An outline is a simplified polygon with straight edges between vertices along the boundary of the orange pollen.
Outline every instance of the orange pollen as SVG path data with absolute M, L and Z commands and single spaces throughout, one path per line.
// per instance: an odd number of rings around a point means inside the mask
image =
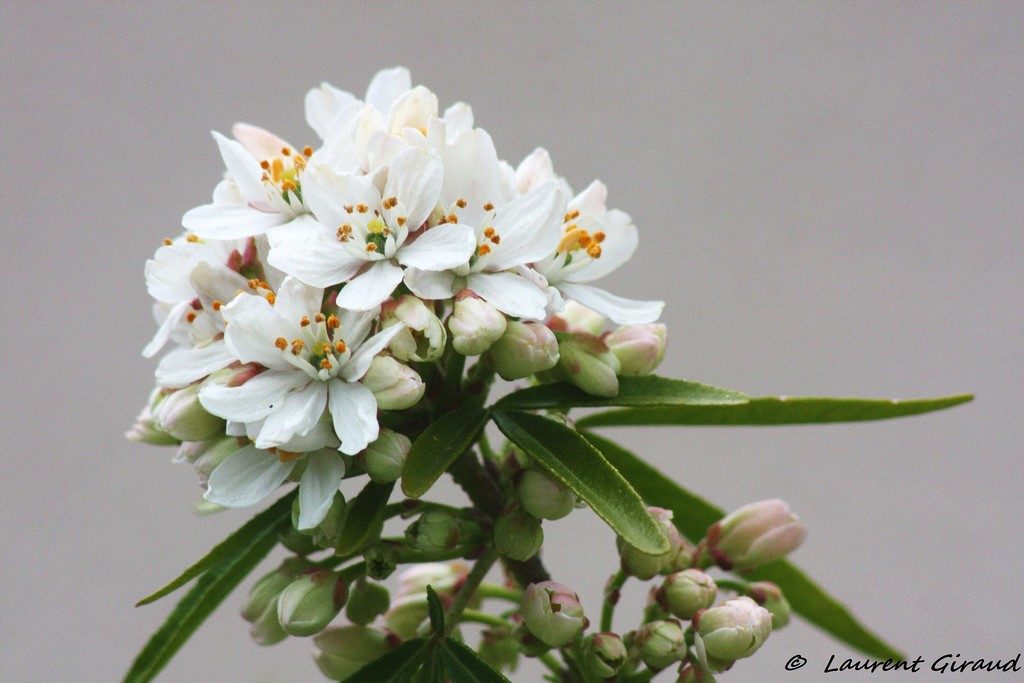
M 352 229 L 351 225 L 347 224 L 344 224 L 338 228 L 337 233 L 337 239 L 342 242 L 346 242 L 351 239 Z
M 293 160 L 293 164 L 296 171 L 301 171 L 305 169 L 307 165 L 306 158 L 301 156 L 296 156 Z
M 568 222 L 574 220 L 579 216 L 580 212 L 577 210 L 573 210 L 568 212 L 564 215 L 564 222 Z
M 347 347 L 344 341 L 340 340 L 335 343 L 335 350 L 338 354 L 342 354 L 346 351 Z
M 331 353 L 332 348 L 330 344 L 325 342 L 321 346 L 320 351 L 320 355 L 326 355 Z
M 275 183 L 279 183 L 282 179 L 284 171 L 283 163 L 280 158 L 275 158 L 271 165 L 271 175 L 272 179 Z
M 496 234 L 491 237 L 490 236 L 490 241 L 495 244 L 500 244 L 501 240 L 501 236 Z
M 601 247 L 597 244 L 592 244 L 587 250 L 587 254 L 591 257 L 595 259 L 600 258 L 602 251 Z
M 305 345 L 303 340 L 299 339 L 296 339 L 291 342 L 291 350 L 294 355 L 298 355 L 303 350 Z
M 191 243 L 195 243 L 199 241 L 199 240 L 198 236 L 193 233 L 188 233 L 185 240 Z
M 276 295 L 272 292 L 268 292 L 265 296 L 266 300 L 272 305 L 274 305 L 276 301 Z
M 283 337 L 278 337 L 275 341 L 275 345 L 278 349 L 283 350 L 287 349 L 288 344 L 287 340 Z
M 286 147 L 282 147 L 281 150 L 281 154 L 286 157 L 291 155 L 292 152 L 290 148 Z
M 291 179 L 285 179 L 281 184 L 281 188 L 285 191 L 289 191 L 289 190 L 293 191 L 297 189 L 297 185 Z
M 193 311 L 189 311 L 186 316 L 186 318 L 187 322 L 192 323 L 196 318 L 196 313 Z
M 398 216 L 400 217 L 397 217 L 396 221 L 399 226 L 403 226 L 405 225 L 407 221 L 407 217 L 403 216 Z
M 212 307 L 214 311 L 218 311 L 223 307 L 223 303 L 219 300 L 213 300 L 211 304 L 211 308 Z
M 595 242 L 600 243 L 604 241 L 606 237 L 605 233 L 599 231 L 594 233 L 593 238 Z
M 262 160 L 260 163 L 260 167 L 264 170 L 269 170 L 270 168 L 270 162 L 266 160 Z
M 365 204 L 357 204 L 356 206 L 356 210 L 360 213 L 366 213 L 369 209 L 369 207 Z
M 385 209 L 390 209 L 396 206 L 398 202 L 397 197 L 391 196 L 392 197 L 385 198 L 382 204 Z
M 489 238 L 493 236 L 496 232 L 494 228 L 492 227 L 488 227 L 483 232 L 484 236 Z
M 583 233 L 578 240 L 579 246 L 583 248 L 587 248 L 591 244 L 593 240 L 591 236 L 587 233 Z
M 559 253 L 568 253 L 578 248 L 580 244 L 581 239 L 585 234 L 589 238 L 586 232 L 578 228 L 575 228 L 565 233 L 557 246 L 556 251 Z
M 377 251 L 377 245 L 374 243 L 367 243 L 365 248 L 367 252 L 368 252 L 372 253 Z
M 350 214 L 353 212 L 354 208 L 352 205 L 344 205 L 343 207 L 346 212 Z
M 302 151 L 303 155 L 308 158 L 312 156 L 313 152 L 313 148 L 310 146 L 305 146 Z
M 270 180 L 270 176 L 266 173 L 263 173 L 261 177 L 261 182 L 266 182 Z
M 456 205 L 460 208 L 465 208 L 467 205 L 467 201 L 461 198 L 456 201 Z
M 295 452 L 290 452 L 279 449 L 276 449 L 276 453 L 278 457 L 280 462 L 291 462 L 297 460 L 300 456 L 300 454 Z
M 477 253 L 482 256 L 490 253 L 491 249 L 489 245 L 483 244 L 478 247 Z
M 490 202 L 486 202 L 483 206 L 484 211 L 491 211 L 494 209 L 494 205 Z
M 162 243 L 166 246 L 169 246 L 173 244 L 173 240 L 169 238 L 164 238 Z
M 324 322 L 325 319 L 322 313 L 316 313 L 314 317 L 315 322 L 320 323 Z
M 340 328 L 341 324 L 340 320 L 337 316 L 332 314 L 328 317 L 326 321 L 328 328 L 332 329 L 336 329 Z
M 330 360 L 325 358 L 320 361 L 319 368 L 326 370 L 330 370 L 333 366 Z
M 447 221 L 450 223 L 456 223 L 458 222 L 458 218 L 456 214 L 452 213 L 447 216 Z
M 310 321 L 309 317 L 304 315 L 301 319 L 300 322 L 300 326 L 302 327 L 306 327 L 310 325 Z

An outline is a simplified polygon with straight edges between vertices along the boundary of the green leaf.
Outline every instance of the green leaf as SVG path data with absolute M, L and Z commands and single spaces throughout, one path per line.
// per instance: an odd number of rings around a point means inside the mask
M 747 397 L 742 393 L 687 381 L 648 375 L 641 377 L 619 377 L 619 394 L 613 397 L 592 396 L 572 385 L 565 383 L 546 384 L 516 391 L 500 399 L 493 407 L 504 409 L 522 409 L 526 410 L 575 407 L 701 405 L 732 405 L 746 403 Z
M 445 628 L 444 610 L 437 595 L 432 586 L 428 585 L 427 590 L 428 613 L 432 629 L 435 634 L 439 636 L 443 636 Z
M 581 427 L 651 425 L 774 425 L 849 422 L 887 419 L 914 415 L 949 408 L 972 400 L 972 395 L 964 394 L 937 398 L 900 400 L 880 399 L 810 397 L 756 397 L 743 404 L 733 405 L 698 405 L 649 407 L 608 411 L 586 416 L 576 423 Z
M 432 643 L 425 639 L 420 638 L 407 641 L 395 649 L 364 666 L 345 680 L 346 683 L 407 683 L 420 668 L 430 652 Z
M 403 470 L 402 479 L 402 490 L 408 496 L 416 498 L 422 496 L 459 456 L 469 447 L 488 420 L 488 411 L 482 408 L 471 407 L 449 412 L 428 427 L 414 442 Z
M 903 658 L 899 652 L 861 625 L 847 608 L 817 585 L 800 570 L 783 559 L 744 576 L 756 580 L 770 580 L 779 585 L 794 611 L 810 622 L 856 649 L 878 659 Z M 724 516 L 724 511 L 682 488 L 659 471 L 617 444 L 588 432 L 584 437 L 602 452 L 609 462 L 613 464 L 649 504 L 672 510 L 674 515 L 673 521 L 683 535 L 693 542 L 698 542 L 711 524 Z
M 144 683 L 153 679 L 201 624 L 274 547 L 278 541 L 277 534 L 291 524 L 291 506 L 295 493 L 291 491 L 243 527 L 233 537 L 247 529 L 249 534 L 244 540 L 232 545 L 233 552 L 224 555 L 219 563 L 208 567 L 200 574 L 196 583 L 181 600 L 158 631 L 154 634 L 137 657 L 125 677 L 125 683 Z M 260 525 L 253 525 L 259 519 Z
M 371 481 L 362 490 L 353 501 L 345 516 L 344 522 L 336 544 L 336 555 L 341 556 L 351 555 L 362 549 L 379 535 L 379 523 L 395 484 L 377 484 Z
M 582 499 L 620 536 L 643 552 L 654 554 L 665 552 L 668 548 L 667 541 L 638 494 L 602 455 L 576 432 L 560 423 L 545 417 L 518 411 L 496 411 L 493 416 L 499 428 L 508 438 Z
M 509 679 L 486 663 L 475 651 L 455 639 L 448 637 L 444 641 L 440 651 L 443 664 L 453 683 L 509 683 Z

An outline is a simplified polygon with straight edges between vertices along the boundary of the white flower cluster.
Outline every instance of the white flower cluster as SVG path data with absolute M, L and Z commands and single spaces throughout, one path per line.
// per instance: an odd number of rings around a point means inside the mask
M 246 124 L 235 124 L 232 139 L 213 133 L 227 171 L 209 203 L 184 214 L 184 234 L 166 241 L 146 266 L 146 280 L 160 328 L 144 353 L 151 357 L 171 343 L 156 372 L 158 389 L 132 435 L 137 438 L 187 441 L 183 453 L 209 476 L 206 500 L 234 508 L 256 503 L 290 477 L 300 479 L 301 529 L 321 522 L 344 475 L 348 457 L 364 451 L 382 435 L 377 411 L 407 409 L 421 400 L 425 386 L 413 365 L 437 360 L 448 346 L 467 356 L 490 352 L 514 356 L 519 347 L 546 343 L 535 330 L 572 300 L 626 326 L 650 323 L 659 317 L 663 303 L 627 300 L 587 284 L 623 265 L 637 247 L 637 230 L 626 213 L 606 207 L 606 188 L 597 180 L 576 195 L 554 171 L 547 152 L 539 148 L 515 168 L 498 158 L 489 134 L 474 126 L 470 106 L 459 102 L 439 115 L 437 96 L 422 86 L 412 87 L 408 70 L 396 67 L 376 74 L 363 100 L 325 83 L 306 94 L 306 120 L 323 142 L 317 147 L 296 148 L 268 131 Z M 516 376 L 515 362 L 506 357 L 493 362 L 504 377 Z

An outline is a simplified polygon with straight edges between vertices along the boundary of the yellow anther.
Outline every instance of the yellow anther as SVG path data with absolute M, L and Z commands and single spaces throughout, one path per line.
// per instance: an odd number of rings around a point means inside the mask
M 494 205 L 490 202 L 486 202 L 483 206 L 484 211 L 491 211 L 494 209 Z
M 573 210 L 569 212 L 567 212 L 564 216 L 563 222 L 567 223 L 574 220 L 579 216 L 580 212 L 577 210 Z
M 188 323 L 192 323 L 196 319 L 197 315 L 194 311 L 189 311 L 186 316 L 186 319 Z
M 211 307 L 212 307 L 214 311 L 218 311 L 223 307 L 223 303 L 219 300 L 213 300 L 211 303 Z
M 276 454 L 278 457 L 280 462 L 291 462 L 297 460 L 301 455 L 301 453 L 285 451 L 280 449 L 276 449 Z
M 341 324 L 340 319 L 336 315 L 332 314 L 326 319 L 327 327 L 331 329 L 336 329 L 340 328 Z
M 303 339 L 294 339 L 291 343 L 291 352 L 295 355 L 299 355 L 302 350 L 303 350 L 305 345 Z
M 334 347 L 337 354 L 342 354 L 346 352 L 347 346 L 343 340 L 338 340 L 340 341 L 336 341 Z
M 320 361 L 319 368 L 326 370 L 330 370 L 333 366 L 330 360 L 325 358 Z
M 264 170 L 269 170 L 270 168 L 270 162 L 267 160 L 262 160 L 260 163 L 260 167 Z
M 491 249 L 489 245 L 484 244 L 479 246 L 477 251 L 478 255 L 482 256 L 490 253 Z
M 173 240 L 169 238 L 164 238 L 162 243 L 166 246 L 169 246 L 173 244 Z
M 371 242 L 372 243 L 367 243 L 365 249 L 366 251 L 372 253 L 377 251 L 377 246 L 376 244 Z
M 282 191 L 296 191 L 297 187 L 296 183 L 290 179 L 286 179 L 282 181 L 281 186 Z
M 290 148 L 286 147 L 282 147 L 281 150 L 281 154 L 286 157 L 291 155 L 292 152 Z
M 407 221 L 407 217 L 403 216 L 399 216 L 396 220 L 397 223 L 400 227 L 405 225 Z
M 323 314 L 318 312 L 314 317 L 315 322 L 319 324 L 320 323 L 324 322 L 325 318 Z
M 283 177 L 284 171 L 283 163 L 280 158 L 276 158 L 272 161 L 271 168 L 271 177 L 274 183 L 280 183 Z
M 398 201 L 397 197 L 391 196 L 383 200 L 382 205 L 384 209 L 389 209 L 393 208 L 397 205 Z
M 314 149 L 310 146 L 305 146 L 302 151 L 303 155 L 308 158 L 312 156 Z
M 500 235 L 496 234 L 490 237 L 490 241 L 495 244 L 500 244 L 501 240 L 501 239 Z
M 566 232 L 560 241 L 556 249 L 557 253 L 568 253 L 578 248 L 581 236 L 587 234 L 582 229 L 577 228 Z
M 338 240 L 342 242 L 346 242 L 351 239 L 352 231 L 352 226 L 349 224 L 344 224 L 339 227 L 336 234 Z
M 495 235 L 496 231 L 493 227 L 487 227 L 483 232 L 484 236 L 489 238 Z
M 283 350 L 287 349 L 288 344 L 287 340 L 283 337 L 278 337 L 275 341 L 275 345 L 278 349 Z
M 343 208 L 346 212 L 350 214 L 353 212 L 354 208 L 352 205 L 344 205 Z
M 306 327 L 310 325 L 310 321 L 309 317 L 304 315 L 300 320 L 300 326 L 302 327 Z
M 365 204 L 360 203 L 356 205 L 356 210 L 360 213 L 366 213 L 369 209 L 369 207 Z
M 581 248 L 586 248 L 593 242 L 592 238 L 589 234 L 584 231 L 578 238 L 578 243 Z
M 450 223 L 458 223 L 458 217 L 456 214 L 452 213 L 447 216 L 447 222 Z
M 320 350 L 320 355 L 327 355 L 331 353 L 332 348 L 330 343 L 325 342 L 321 345 Z
M 199 241 L 199 240 L 198 236 L 193 233 L 188 233 L 186 236 L 186 241 L 190 242 L 191 243 L 195 243 Z
M 268 292 L 265 296 L 266 300 L 272 305 L 274 305 L 276 301 L 276 294 L 272 292 Z
M 305 169 L 307 165 L 306 158 L 302 156 L 296 155 L 293 160 L 293 165 L 296 171 L 301 171 Z
M 456 201 L 456 205 L 460 208 L 464 208 L 467 206 L 467 202 L 465 199 L 461 198 Z
M 596 243 L 600 243 L 604 241 L 606 237 L 606 233 L 598 231 L 593 234 L 593 238 Z
M 597 244 L 592 244 L 587 250 L 587 254 L 591 257 L 595 259 L 600 258 L 602 252 L 602 248 Z

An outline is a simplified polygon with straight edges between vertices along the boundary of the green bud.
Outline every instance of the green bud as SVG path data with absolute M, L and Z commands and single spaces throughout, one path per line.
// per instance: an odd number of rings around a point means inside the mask
M 621 638 L 615 633 L 605 632 L 591 635 L 582 641 L 581 658 L 581 664 L 587 673 L 598 678 L 609 678 L 615 676 L 625 663 L 628 656 L 627 650 Z
M 679 622 L 675 620 L 657 620 L 645 624 L 636 631 L 635 643 L 639 650 L 640 657 L 647 666 L 655 671 L 663 669 L 684 658 L 687 653 L 684 631 Z
M 399 596 L 392 603 L 384 617 L 386 627 L 404 639 L 409 639 L 415 637 L 420 626 L 428 618 L 428 609 L 427 594 L 425 592 Z
M 605 343 L 619 361 L 620 365 L 619 375 L 624 376 L 640 376 L 650 374 L 660 363 L 664 357 L 666 341 L 666 327 L 662 324 L 621 326 L 603 339 Z
M 314 643 L 320 651 L 316 658 L 316 662 L 322 672 L 327 678 L 338 681 L 345 680 L 364 666 L 384 655 L 396 645 L 386 634 L 378 630 L 358 625 L 352 625 L 325 630 L 314 638 Z
M 525 624 L 520 624 L 513 629 L 512 636 L 516 641 L 521 652 L 528 657 L 537 657 L 547 652 L 551 649 L 547 644 L 531 633 Z
M 743 596 L 729 600 L 722 604 L 697 613 L 693 620 L 695 632 L 694 645 L 701 666 L 713 672 L 720 672 L 731 666 L 735 660 L 751 656 L 767 639 L 772 629 L 772 617 L 765 608 L 758 605 L 749 597 Z
M 482 631 L 480 644 L 478 650 L 480 657 L 494 668 L 500 671 L 513 671 L 517 668 L 520 651 L 520 647 L 511 630 L 507 628 L 489 627 Z
M 253 586 L 241 612 L 243 618 L 252 624 L 250 634 L 256 643 L 265 646 L 273 645 L 285 639 L 288 635 L 282 628 L 277 615 L 277 603 L 280 595 L 308 565 L 303 560 L 289 559 L 276 569 L 264 576 Z
M 434 361 L 442 355 L 446 344 L 447 334 L 443 325 L 434 312 L 432 307 L 413 295 L 404 295 L 395 300 L 386 302 L 381 306 L 380 317 L 382 329 L 398 324 L 404 324 L 403 329 L 392 338 L 388 346 L 395 358 L 404 361 Z
M 355 584 L 350 592 L 346 608 L 346 616 L 352 622 L 358 624 L 369 624 L 388 610 L 390 603 L 389 591 L 381 584 L 360 579 Z
M 398 553 L 394 546 L 390 544 L 380 543 L 367 549 L 364 553 L 364 558 L 367 568 L 367 577 L 380 581 L 387 579 L 395 570 L 398 564 Z
M 535 555 L 541 548 L 544 536 L 540 520 L 521 509 L 516 505 L 503 511 L 495 522 L 494 529 L 494 541 L 496 549 L 503 555 L 514 560 L 524 561 Z
M 507 321 L 504 315 L 490 304 L 475 296 L 467 296 L 455 301 L 452 314 L 448 319 L 448 326 L 452 334 L 452 346 L 458 353 L 468 356 L 476 356 L 488 350 L 492 344 L 504 335 L 507 325 Z
M 198 454 L 192 461 L 193 467 L 203 482 L 207 481 L 215 468 L 221 464 L 227 457 L 242 447 L 236 437 L 226 437 L 221 439 L 201 442 L 210 445 Z M 180 454 L 182 449 L 178 449 Z
M 557 368 L 560 375 L 564 380 L 576 386 L 588 394 L 605 397 L 612 397 L 618 395 L 619 387 L 617 374 L 620 368 L 619 361 L 599 337 L 583 333 L 562 336 L 558 343 L 560 356 Z
M 488 355 L 496 371 L 503 379 L 510 380 L 521 379 L 554 367 L 558 361 L 558 343 L 550 329 L 540 323 L 525 323 L 509 320 L 504 335 L 489 348 Z
M 785 502 L 776 498 L 749 504 L 731 513 L 708 529 L 706 539 L 711 555 L 719 566 L 727 570 L 735 569 L 741 571 L 753 568 L 784 557 L 797 548 L 803 541 L 806 535 L 806 528 Z
M 411 445 L 410 439 L 402 434 L 386 429 L 382 429 L 377 439 L 370 444 L 365 451 L 358 456 L 358 460 L 371 479 L 377 484 L 388 484 L 400 479 Z
M 199 388 L 197 384 L 172 392 L 158 405 L 155 414 L 155 419 L 162 429 L 173 437 L 185 441 L 201 441 L 214 438 L 224 434 L 225 422 L 222 418 L 212 415 L 203 408 L 198 397 Z
M 661 608 L 679 618 L 689 620 L 700 610 L 709 608 L 714 602 L 717 596 L 717 587 L 712 577 L 700 570 L 691 568 L 669 575 L 658 590 L 656 594 L 656 599 Z
M 481 532 L 479 526 L 467 519 L 443 510 L 430 510 L 423 512 L 415 522 L 406 529 L 405 537 L 411 547 L 426 554 L 443 554 L 461 547 L 473 547 L 481 540 Z
M 158 406 L 167 395 L 158 387 L 152 391 L 148 402 L 139 413 L 134 424 L 125 434 L 126 439 L 139 443 L 146 443 L 154 445 L 176 445 L 181 441 L 167 433 L 158 423 L 154 416 Z
M 423 397 L 425 385 L 416 371 L 390 356 L 378 356 L 373 359 L 367 372 L 360 382 L 373 392 L 380 410 L 403 410 L 416 404 Z
M 347 596 L 347 584 L 337 573 L 327 570 L 320 570 L 301 576 L 288 585 L 281 594 L 278 601 L 278 618 L 283 628 L 288 634 L 296 636 L 310 636 L 320 632 L 335 618 L 345 604 Z
M 780 588 L 774 583 L 763 581 L 749 584 L 747 594 L 756 602 L 768 610 L 772 617 L 772 630 L 778 630 L 788 625 L 790 619 L 791 607 Z
M 521 610 L 525 625 L 532 634 L 551 647 L 564 647 L 576 641 L 589 624 L 577 595 L 564 585 L 553 581 L 527 585 L 522 599 Z
M 666 574 L 688 568 L 692 563 L 692 549 L 682 536 L 672 522 L 673 513 L 666 509 L 650 507 L 649 512 L 661 528 L 669 543 L 669 550 L 659 555 L 653 555 L 642 552 L 619 537 L 617 543 L 623 571 L 629 575 L 645 580 L 650 579 L 660 573 Z
M 575 494 L 549 475 L 539 470 L 532 469 L 524 471 L 518 481 L 517 490 L 520 502 L 525 510 L 535 517 L 543 519 L 554 520 L 560 519 L 571 513 L 575 506 L 577 501 Z
M 691 662 L 686 664 L 680 671 L 677 683 L 715 683 L 715 677 L 707 670 Z

